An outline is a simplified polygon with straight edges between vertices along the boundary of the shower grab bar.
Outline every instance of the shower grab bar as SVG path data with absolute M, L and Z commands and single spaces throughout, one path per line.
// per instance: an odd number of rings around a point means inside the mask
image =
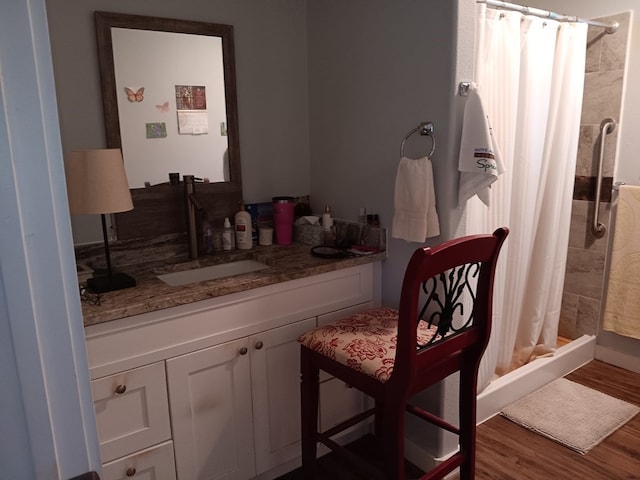
M 434 124 L 431 122 L 420 122 L 418 126 L 413 129 L 406 134 L 401 143 L 400 149 L 400 153 L 401 157 L 404 157 L 404 148 L 407 141 L 414 133 L 418 133 L 423 136 L 430 136 L 432 143 L 432 147 L 430 151 L 427 156 L 430 160 L 433 155 L 435 151 L 436 147 L 436 142 L 434 134 Z
M 598 168 L 596 182 L 596 188 L 594 212 L 593 222 L 591 227 L 592 233 L 596 238 L 602 238 L 606 232 L 606 226 L 599 221 L 599 214 L 602 178 L 604 149 L 606 136 L 614 131 L 616 127 L 615 121 L 611 118 L 605 118 L 600 125 L 600 136 L 599 155 Z

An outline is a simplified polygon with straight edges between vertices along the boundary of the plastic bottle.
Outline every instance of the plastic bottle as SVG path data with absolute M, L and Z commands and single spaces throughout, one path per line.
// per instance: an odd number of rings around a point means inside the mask
M 241 204 L 240 210 L 236 213 L 234 218 L 235 222 L 236 244 L 236 248 L 243 250 L 251 249 L 253 245 L 251 222 L 251 215 L 244 208 L 244 204 Z
M 367 222 L 367 218 L 366 209 L 365 207 L 361 207 L 359 211 L 358 219 L 358 223 L 362 224 L 366 224 Z
M 331 212 L 330 205 L 326 204 L 325 207 L 322 217 L 322 226 L 324 231 L 330 230 L 333 225 L 333 220 L 331 216 Z
M 214 252 L 213 235 L 213 230 L 210 222 L 207 217 L 204 217 L 202 226 L 203 234 L 203 249 L 205 254 L 210 254 Z
M 224 221 L 224 229 L 222 233 L 222 247 L 223 251 L 231 251 L 233 248 L 233 237 L 234 233 L 232 228 L 228 217 L 226 217 Z
M 325 207 L 322 217 L 322 229 L 323 245 L 330 246 L 335 245 L 335 230 L 333 226 L 333 220 L 331 216 L 331 210 L 328 204 Z

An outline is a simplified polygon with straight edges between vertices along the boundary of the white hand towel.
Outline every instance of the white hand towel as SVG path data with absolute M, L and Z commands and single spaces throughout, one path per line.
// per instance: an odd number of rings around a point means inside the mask
M 498 147 L 496 142 L 477 87 L 473 83 L 465 106 L 462 130 L 462 135 L 458 168 L 460 172 L 458 203 L 462 205 L 470 198 L 476 194 L 485 205 L 489 206 L 489 189 L 492 183 L 504 172 L 504 168 Z
M 416 159 L 404 157 L 400 161 L 396 176 L 394 199 L 394 213 L 392 225 L 392 237 L 414 242 L 423 243 L 426 238 L 437 236 L 440 234 L 438 217 L 436 207 L 432 165 L 431 160 L 427 157 Z

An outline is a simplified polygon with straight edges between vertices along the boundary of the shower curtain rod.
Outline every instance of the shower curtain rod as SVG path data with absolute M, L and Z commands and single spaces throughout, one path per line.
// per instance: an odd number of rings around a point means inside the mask
M 531 7 L 519 5 L 498 0 L 475 0 L 479 3 L 486 4 L 491 7 L 516 11 L 526 14 L 547 18 L 562 22 L 576 22 L 585 23 L 592 26 L 605 28 L 605 33 L 610 34 L 615 32 L 619 26 L 618 22 L 615 22 L 608 24 L 592 20 L 585 19 L 574 16 L 569 16 Z

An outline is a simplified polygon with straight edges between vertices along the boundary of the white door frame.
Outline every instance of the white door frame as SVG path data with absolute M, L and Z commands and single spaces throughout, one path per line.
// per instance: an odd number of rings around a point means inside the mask
M 7 478 L 66 479 L 91 470 L 99 471 L 100 462 L 90 385 L 68 207 L 50 46 L 44 0 L 9 0 L 3 2 L 0 18 L 0 378 L 4 387 L 0 405 L 0 429 L 11 434 L 0 446 L 0 463 Z

